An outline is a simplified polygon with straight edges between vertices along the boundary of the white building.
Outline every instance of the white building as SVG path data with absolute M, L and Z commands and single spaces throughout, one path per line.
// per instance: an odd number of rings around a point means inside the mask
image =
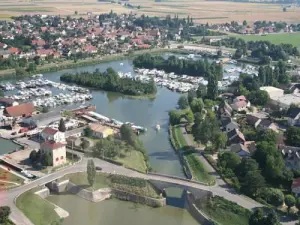
M 45 141 L 45 142 L 41 144 L 40 151 L 41 149 L 41 154 L 45 154 L 50 151 L 50 155 L 52 156 L 52 166 L 55 167 L 66 163 L 66 147 L 64 143 L 59 142 L 57 143 L 53 141 Z
M 274 87 L 270 86 L 262 86 L 264 87 L 260 87 L 260 90 L 266 91 L 269 95 L 271 99 L 275 99 L 279 97 L 282 97 L 284 94 L 284 90 Z
M 64 143 L 66 142 L 65 135 L 64 133 L 49 127 L 47 127 L 40 133 L 42 134 L 40 134 L 44 141 L 51 141 Z

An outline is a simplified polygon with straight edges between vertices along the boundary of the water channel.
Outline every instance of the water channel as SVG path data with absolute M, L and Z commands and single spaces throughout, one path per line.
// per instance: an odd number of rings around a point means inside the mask
M 147 150 L 152 168 L 159 173 L 185 177 L 179 161 L 178 157 L 173 150 L 168 138 L 168 111 L 175 107 L 180 94 L 167 89 L 158 87 L 158 91 L 155 99 L 132 99 L 119 94 L 101 91 L 91 91 L 94 98 L 89 102 L 97 107 L 97 112 L 104 115 L 124 122 L 128 121 L 147 128 L 147 132 L 140 136 Z M 127 202 L 118 201 L 114 199 L 98 203 L 92 203 L 82 199 L 73 195 L 53 195 L 47 199 L 60 206 L 69 212 L 70 216 L 64 221 L 63 225 L 84 224 L 92 225 L 105 224 L 113 225 L 116 224 L 130 224 L 134 225 L 143 224 L 160 224 L 189 225 L 198 224 L 194 219 L 184 208 L 183 191 L 177 189 L 175 190 L 167 190 L 168 197 L 167 201 L 170 206 L 159 208 L 152 208 Z M 103 72 L 106 68 L 111 67 L 117 71 L 134 73 L 132 60 L 121 60 L 107 63 L 50 73 L 44 74 L 44 78 L 54 81 L 59 82 L 61 74 L 67 72 L 94 71 L 96 68 Z M 155 124 L 160 124 L 161 130 L 156 132 L 155 128 Z

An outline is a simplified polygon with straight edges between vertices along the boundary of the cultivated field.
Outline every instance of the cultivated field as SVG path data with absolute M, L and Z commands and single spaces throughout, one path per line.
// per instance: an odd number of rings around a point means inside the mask
M 260 41 L 258 40 L 266 41 L 270 41 L 271 43 L 278 44 L 284 43 L 287 44 L 291 44 L 297 47 L 300 47 L 300 33 L 284 33 L 280 34 L 270 34 L 262 36 L 263 35 L 239 35 L 233 34 L 232 36 L 236 37 L 241 38 L 247 41 Z
M 186 17 L 189 15 L 196 19 L 194 21 L 201 23 L 214 23 L 229 22 L 233 20 L 240 21 L 246 20 L 253 22 L 257 20 L 278 21 L 278 20 L 290 22 L 300 22 L 300 7 L 287 8 L 287 12 L 283 12 L 281 5 L 271 4 L 245 3 L 230 2 L 195 0 L 164 0 L 161 2 L 156 2 L 153 0 L 129 0 L 129 3 L 135 6 L 140 6 L 142 9 L 129 9 L 117 4 L 106 3 L 95 0 L 12 0 L 0 0 L 0 19 L 6 18 L 12 15 L 29 14 L 33 14 L 35 13 L 46 14 L 74 15 L 75 10 L 81 15 L 85 15 L 89 12 L 96 14 L 107 12 L 109 12 L 112 8 L 114 12 L 120 13 L 125 12 L 129 13 L 131 11 L 139 14 L 143 14 L 161 16 L 179 14 L 177 15 Z

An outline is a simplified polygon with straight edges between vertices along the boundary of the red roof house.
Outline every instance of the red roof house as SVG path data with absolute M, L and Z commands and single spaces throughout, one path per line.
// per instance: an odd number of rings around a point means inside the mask
M 5 115 L 9 117 L 28 117 L 32 115 L 32 114 L 35 110 L 34 105 L 31 103 L 24 103 L 26 104 L 15 105 L 17 106 L 12 106 L 5 108 L 4 113 L 3 111 L 4 115 Z

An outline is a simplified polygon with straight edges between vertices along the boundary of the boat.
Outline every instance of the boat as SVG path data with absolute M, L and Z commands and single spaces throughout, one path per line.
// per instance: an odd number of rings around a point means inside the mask
M 157 131 L 160 130 L 160 125 L 158 124 L 157 123 L 156 128 Z
M 121 63 L 119 64 L 122 66 L 125 64 Z

